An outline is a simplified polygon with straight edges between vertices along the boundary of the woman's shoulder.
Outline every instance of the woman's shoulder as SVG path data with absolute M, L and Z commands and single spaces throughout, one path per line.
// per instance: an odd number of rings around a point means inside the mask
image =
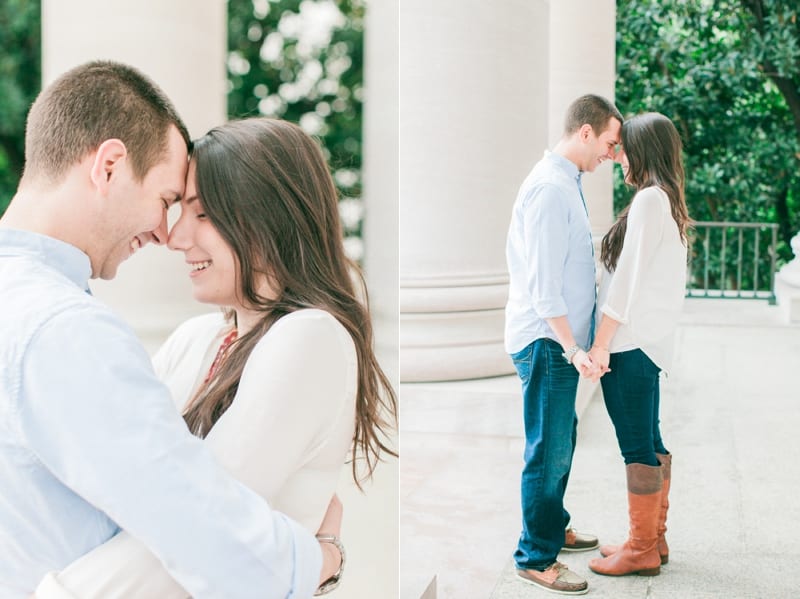
M 342 324 L 331 314 L 323 310 L 303 309 L 286 315 L 277 320 L 255 345 L 248 357 L 242 375 L 242 381 L 261 380 L 265 377 L 278 379 L 282 381 L 292 381 L 292 393 L 314 389 L 318 391 L 324 389 L 334 396 L 339 388 L 343 399 L 352 395 L 357 374 L 357 354 L 354 341 Z
M 635 198 L 636 202 L 642 205 L 648 204 L 663 205 L 669 205 L 669 198 L 666 192 L 660 186 L 653 185 L 641 189 L 636 193 Z
M 306 331 L 321 334 L 335 334 L 339 335 L 344 334 L 349 338 L 349 334 L 343 324 L 332 314 L 326 310 L 314 308 L 302 309 L 290 313 L 278 319 L 267 334 L 273 332 L 280 332 L 284 334 L 287 331 Z
M 294 311 L 278 319 L 257 343 L 256 348 L 278 345 L 289 347 L 303 347 L 308 354 L 327 352 L 336 347 L 348 354 L 354 353 L 355 346 L 352 338 L 342 323 L 332 314 L 326 310 L 313 308 Z
M 657 186 L 649 186 L 638 191 L 635 196 L 630 209 L 631 214 L 639 213 L 646 214 L 657 214 L 664 213 L 669 214 L 670 210 L 670 206 L 669 197 L 663 189 Z

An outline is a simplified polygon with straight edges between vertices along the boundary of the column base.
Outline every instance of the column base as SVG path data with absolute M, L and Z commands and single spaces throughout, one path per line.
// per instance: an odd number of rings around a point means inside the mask
M 513 365 L 504 348 L 505 303 L 508 291 L 507 276 L 503 273 L 498 275 L 474 277 L 441 277 L 434 279 L 401 281 L 400 294 L 400 382 L 431 382 L 465 380 L 507 375 L 514 372 Z
M 780 272 L 775 275 L 775 292 L 778 306 L 780 307 L 784 321 L 788 324 L 800 323 L 800 286 L 796 285 L 794 280 L 790 281 Z
M 484 378 L 510 374 L 514 372 L 513 365 L 504 348 L 503 339 L 504 309 L 440 313 L 421 313 L 401 314 L 400 353 L 400 382 L 432 382 Z

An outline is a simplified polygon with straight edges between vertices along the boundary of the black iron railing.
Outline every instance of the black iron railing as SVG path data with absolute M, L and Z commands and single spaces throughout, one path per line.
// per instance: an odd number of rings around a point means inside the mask
M 686 297 L 753 299 L 765 299 L 775 304 L 774 277 L 776 268 L 777 224 L 769 223 L 741 223 L 704 221 L 695 223 L 690 235 L 691 240 Z

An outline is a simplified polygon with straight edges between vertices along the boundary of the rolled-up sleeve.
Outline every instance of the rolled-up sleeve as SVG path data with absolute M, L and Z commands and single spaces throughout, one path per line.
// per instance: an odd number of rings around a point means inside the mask
M 22 379 L 20 383 L 20 432 L 34 454 L 62 483 L 144 543 L 162 562 L 170 574 L 195 598 L 310 597 L 318 584 L 322 554 L 314 536 L 296 523 L 274 511 L 260 497 L 223 471 L 200 440 L 192 436 L 175 410 L 166 388 L 155 377 L 148 356 L 133 334 L 112 314 L 83 306 L 66 311 L 45 322 L 34 335 L 23 358 Z
M 527 281 L 532 304 L 540 318 L 550 318 L 567 315 L 568 310 L 563 294 L 563 282 L 564 268 L 569 247 L 569 220 L 568 207 L 555 185 L 542 185 L 531 192 L 525 199 L 523 227 L 526 245 Z

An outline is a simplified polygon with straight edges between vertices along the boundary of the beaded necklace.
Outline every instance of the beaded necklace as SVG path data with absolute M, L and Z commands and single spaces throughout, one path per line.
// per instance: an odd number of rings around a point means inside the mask
M 238 333 L 237 329 L 234 329 L 223 339 L 213 362 L 204 381 L 204 385 L 208 383 L 216 372 L 226 354 L 229 347 L 236 338 Z

